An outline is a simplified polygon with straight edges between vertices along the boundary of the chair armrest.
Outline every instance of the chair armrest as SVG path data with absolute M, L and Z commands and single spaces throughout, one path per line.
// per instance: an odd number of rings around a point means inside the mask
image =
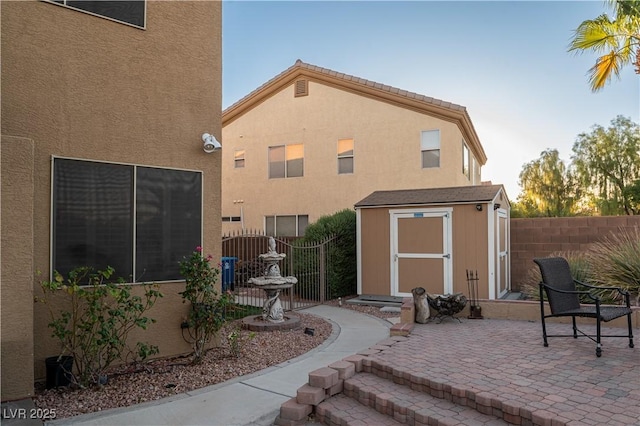
M 592 300 L 595 302 L 599 302 L 600 300 L 599 296 L 594 296 L 591 292 L 587 291 L 575 291 L 563 290 L 557 289 L 544 283 L 545 282 L 539 282 L 540 288 L 544 288 L 554 292 L 566 294 L 570 294 L 583 295 L 587 296 Z
M 611 286 L 597 286 L 585 283 L 574 279 L 575 283 L 585 287 L 594 289 L 599 290 L 616 290 L 620 295 L 624 296 L 625 302 L 628 308 L 630 305 L 630 292 L 619 287 Z

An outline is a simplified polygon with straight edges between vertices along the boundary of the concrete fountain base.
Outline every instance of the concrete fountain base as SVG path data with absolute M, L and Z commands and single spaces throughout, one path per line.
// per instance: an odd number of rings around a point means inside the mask
M 273 322 L 263 319 L 261 315 L 254 315 L 243 318 L 242 322 L 243 328 L 253 331 L 259 332 L 268 331 L 278 331 L 296 329 L 300 324 L 300 318 L 293 315 L 285 315 L 283 322 Z

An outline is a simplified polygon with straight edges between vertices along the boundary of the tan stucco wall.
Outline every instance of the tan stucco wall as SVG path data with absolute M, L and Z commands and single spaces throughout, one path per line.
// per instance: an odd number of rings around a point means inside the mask
M 353 208 L 354 204 L 376 190 L 401 189 L 469 185 L 470 181 L 462 172 L 462 133 L 456 124 L 410 110 L 310 81 L 308 96 L 294 97 L 294 88 L 291 84 L 223 128 L 223 185 L 222 216 L 239 216 L 242 205 L 245 227 L 252 229 L 263 229 L 264 215 L 308 214 L 310 224 L 321 216 L 346 208 Z M 277 145 L 304 143 L 304 177 L 277 179 L 268 179 L 268 147 Z M 441 129 L 441 164 L 439 168 L 423 169 L 421 165 L 420 131 Z M 354 174 L 337 174 L 337 147 L 338 139 L 354 139 Z M 245 168 L 234 168 L 234 153 L 236 149 L 245 149 Z M 222 231 L 240 229 L 240 222 L 225 222 Z M 243 200 L 242 204 L 234 204 L 233 200 Z
M 2 136 L 0 150 L 1 162 L 0 173 L 2 177 L 1 194 L 1 239 L 0 250 L 1 350 L 0 360 L 2 383 L 1 397 L 3 401 L 14 399 L 33 394 L 33 354 L 34 350 L 33 333 L 33 258 L 34 236 L 33 232 L 34 150 L 33 141 L 29 139 Z
M 49 276 L 51 173 L 51 155 L 57 156 L 203 171 L 203 248 L 215 258 L 220 258 L 220 153 L 205 154 L 202 149 L 201 133 L 208 132 L 221 139 L 221 2 L 171 2 L 147 1 L 146 29 L 142 30 L 41 1 L 1 2 L 2 28 L 2 134 L 26 137 L 34 140 L 34 229 L 33 268 Z M 162 355 L 185 351 L 181 341 L 179 323 L 186 309 L 177 296 L 181 284 L 164 284 L 161 289 L 166 296 L 151 314 L 160 321 L 150 329 L 148 340 L 161 342 Z M 36 308 L 34 329 L 35 341 L 35 376 L 40 379 L 44 373 L 44 358 L 55 353 L 43 309 Z M 31 302 L 15 308 L 19 310 L 33 309 Z M 3 376 L 3 382 L 14 379 Z M 39 290 L 36 278 L 32 283 Z

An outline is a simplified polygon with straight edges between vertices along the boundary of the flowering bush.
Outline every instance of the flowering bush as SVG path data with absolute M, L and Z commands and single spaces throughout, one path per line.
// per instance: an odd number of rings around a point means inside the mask
M 204 355 L 206 346 L 217 333 L 225 322 L 224 316 L 226 308 L 232 301 L 231 296 L 224 294 L 219 296 L 216 290 L 216 285 L 220 270 L 211 266 L 212 255 L 203 256 L 202 249 L 199 245 L 189 257 L 180 262 L 180 274 L 185 278 L 185 289 L 181 294 L 184 303 L 188 300 L 191 304 L 188 320 L 189 332 L 194 352 L 193 364 L 201 361 Z

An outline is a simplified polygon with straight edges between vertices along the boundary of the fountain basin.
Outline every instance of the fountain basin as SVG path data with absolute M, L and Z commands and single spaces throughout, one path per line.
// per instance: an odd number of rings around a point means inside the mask
M 297 316 L 287 314 L 282 322 L 273 322 L 265 319 L 260 315 L 254 315 L 243 318 L 242 323 L 243 328 L 256 332 L 271 331 L 278 331 L 289 330 L 297 328 L 300 326 L 300 318 Z

